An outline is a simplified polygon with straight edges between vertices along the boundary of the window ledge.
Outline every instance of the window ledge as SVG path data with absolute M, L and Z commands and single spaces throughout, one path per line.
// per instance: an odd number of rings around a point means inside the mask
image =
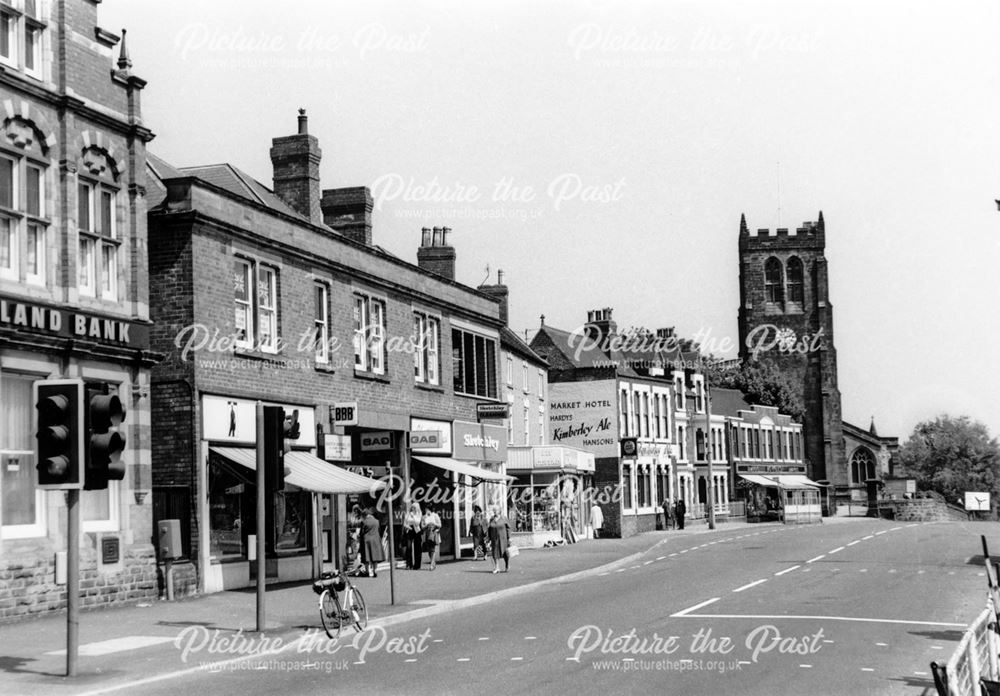
M 279 359 L 282 357 L 282 352 L 276 352 L 273 353 L 238 347 L 233 349 L 233 355 L 242 358 L 259 360 L 263 361 Z
M 333 367 L 329 362 L 316 362 L 314 359 L 314 370 L 320 373 L 332 375 L 336 374 L 336 371 Z
M 391 381 L 389 377 L 385 375 L 381 375 L 366 371 L 355 369 L 354 374 L 354 378 L 380 383 L 389 384 Z
M 424 383 L 422 382 L 415 382 L 414 385 L 417 389 L 424 391 L 437 393 L 444 394 L 445 390 L 443 386 Z

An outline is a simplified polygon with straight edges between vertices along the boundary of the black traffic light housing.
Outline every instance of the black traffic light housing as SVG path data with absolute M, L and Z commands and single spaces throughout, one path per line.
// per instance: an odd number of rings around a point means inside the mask
M 297 409 L 288 414 L 281 407 L 271 406 L 264 406 L 264 439 L 265 461 L 265 482 L 269 491 L 278 491 L 283 490 L 285 473 L 284 454 L 291 449 L 290 441 L 298 439 L 300 435 Z
M 84 490 L 102 490 L 108 487 L 109 480 L 123 480 L 125 475 L 126 465 L 121 456 L 126 444 L 126 437 L 119 427 L 126 417 L 126 410 L 117 394 L 110 394 L 108 384 L 88 384 L 86 388 L 86 430 L 87 436 Z
M 83 381 L 76 379 L 60 379 L 34 382 L 34 391 L 37 421 L 37 452 L 36 466 L 38 477 L 38 487 L 44 489 L 80 489 L 84 482 L 83 466 L 84 462 L 84 418 Z

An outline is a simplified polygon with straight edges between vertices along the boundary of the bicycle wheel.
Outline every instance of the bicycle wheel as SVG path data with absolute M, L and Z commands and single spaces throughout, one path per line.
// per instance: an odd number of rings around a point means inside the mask
M 351 618 L 356 627 L 357 631 L 362 631 L 366 628 L 368 620 L 368 615 L 366 605 L 363 597 L 359 590 L 355 588 L 351 592 L 351 603 L 349 609 Z
M 320 613 L 323 626 L 328 637 L 332 639 L 337 639 L 341 631 L 343 622 L 342 619 L 341 608 L 335 595 L 328 590 L 324 590 L 320 602 Z

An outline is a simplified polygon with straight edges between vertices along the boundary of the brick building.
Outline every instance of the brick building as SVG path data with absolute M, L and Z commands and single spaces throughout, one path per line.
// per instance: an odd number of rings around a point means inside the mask
M 673 367 L 682 367 L 687 359 L 695 357 L 689 342 L 676 339 L 670 329 L 619 333 L 611 308 L 589 311 L 586 324 L 571 333 L 543 324 L 530 342 L 531 348 L 549 362 L 549 399 L 550 437 L 553 444 L 566 444 L 590 452 L 595 457 L 594 494 L 604 513 L 604 535 L 625 537 L 656 528 L 661 500 L 676 497 L 680 491 L 678 478 L 679 426 Z M 635 438 L 635 451 L 622 453 L 622 440 Z
M 141 121 L 140 94 L 146 82 L 133 74 L 124 39 L 97 26 L 97 0 L 11 0 L 0 6 L 0 288 L 0 616 L 9 620 L 65 608 L 67 510 L 64 492 L 40 490 L 35 462 L 37 417 L 32 385 L 43 379 L 79 379 L 88 384 L 101 384 L 120 397 L 126 409 L 125 478 L 103 490 L 81 491 L 81 607 L 107 605 L 155 597 L 157 589 L 150 502 L 150 368 L 155 356 L 150 353 L 144 179 L 145 144 L 154 137 Z
M 302 435 L 286 464 L 286 490 L 274 494 L 268 525 L 268 574 L 283 580 L 313 577 L 324 562 L 336 562 L 344 550 L 346 517 L 351 505 L 381 505 L 385 499 L 362 494 L 352 487 L 392 471 L 408 483 L 406 494 L 438 508 L 443 520 L 442 556 L 459 556 L 478 482 L 502 483 L 507 440 L 503 427 L 477 423 L 477 403 L 497 403 L 501 320 L 496 299 L 455 282 L 455 254 L 446 227 L 422 230 L 417 266 L 401 260 L 373 243 L 370 192 L 363 187 L 321 191 L 319 179 L 320 148 L 301 111 L 297 134 L 272 140 L 273 192 L 230 164 L 178 169 L 150 157 L 150 189 L 156 191 L 156 204 L 150 211 L 150 260 L 153 343 L 167 355 L 153 372 L 154 482 L 158 518 L 181 519 L 187 564 L 180 564 L 177 584 L 208 591 L 250 584 L 248 539 L 253 530 L 254 401 L 259 400 L 297 411 Z M 394 501 L 397 522 L 403 516 L 402 500 Z
M 821 483 L 828 483 L 843 491 L 849 483 L 846 459 L 833 324 L 833 307 L 829 300 L 827 261 L 825 257 L 825 223 L 821 212 L 816 222 L 807 222 L 791 233 L 782 227 L 774 232 L 761 228 L 753 235 L 748 228 L 745 217 L 741 218 L 739 237 L 740 276 L 740 306 L 738 316 L 740 357 L 771 361 L 800 385 L 805 411 L 803 427 L 804 453 L 809 478 Z

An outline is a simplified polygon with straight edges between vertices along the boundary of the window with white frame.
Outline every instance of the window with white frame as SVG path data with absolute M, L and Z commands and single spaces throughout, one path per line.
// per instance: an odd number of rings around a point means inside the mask
M 526 446 L 530 445 L 530 406 L 526 399 L 523 405 L 523 413 L 524 431 L 523 444 Z
M 278 351 L 278 322 L 277 271 L 272 267 L 266 266 L 250 259 L 236 257 L 234 261 L 233 271 L 234 295 L 234 324 L 237 348 L 247 349 L 273 353 Z
M 506 360 L 506 384 L 512 387 L 513 383 L 513 359 L 511 355 L 507 355 Z
M 37 488 L 37 472 L 35 464 L 35 409 L 33 401 L 33 382 L 46 376 L 21 374 L 5 370 L 0 375 L 0 461 L 0 521 L 3 527 L 2 536 L 7 539 L 45 536 L 46 532 L 45 525 L 45 491 Z
M 649 398 L 650 396 L 648 392 L 643 392 L 641 400 L 642 414 L 642 437 L 650 437 L 650 407 Z
M 630 460 L 622 462 L 622 506 L 625 511 L 634 509 L 633 484 L 634 462 Z
M 329 287 L 326 283 L 316 281 L 314 285 L 314 325 L 313 332 L 314 358 L 316 363 L 325 364 L 329 362 L 330 353 L 329 336 L 330 320 Z
M 545 374 L 544 370 L 540 369 L 537 371 L 538 381 L 538 395 L 539 399 L 544 399 Z
M 622 389 L 620 396 L 620 432 L 622 437 L 626 437 L 630 435 L 628 413 L 628 406 L 629 402 L 627 389 Z
M 379 375 L 385 374 L 385 301 L 363 294 L 355 294 L 353 306 L 355 370 Z
M 685 426 L 677 424 L 677 431 L 678 459 L 685 462 L 687 458 L 686 453 L 686 449 Z
M 675 408 L 682 410 L 686 409 L 686 398 L 684 380 L 682 376 L 678 375 L 674 377 L 674 388 L 676 396 L 675 399 Z
M 117 191 L 106 184 L 80 179 L 77 187 L 78 201 L 77 215 L 79 254 L 79 289 L 81 294 L 116 302 L 118 296 L 118 257 L 120 241 L 117 229 Z
M 41 79 L 43 75 L 42 52 L 43 40 L 46 24 L 41 13 L 42 7 L 42 0 L 23 0 L 19 8 L 15 8 L 13 0 L 0 5 L 0 62 L 17 69 L 22 70 L 28 75 Z
M 436 317 L 431 316 L 421 312 L 414 312 L 413 318 L 414 324 L 414 365 L 416 382 L 432 385 L 438 385 L 440 381 L 439 370 L 440 320 Z
M 46 236 L 49 223 L 46 207 L 46 166 L 41 148 L 34 140 L 18 152 L 0 150 L 0 278 L 43 286 L 46 281 Z M 17 120 L 8 123 L 6 135 L 17 140 L 17 131 L 32 128 L 27 122 Z
M 641 435 L 640 426 L 641 421 L 640 406 L 640 396 L 639 392 L 633 392 L 631 420 L 632 422 L 632 434 L 637 437 Z
M 522 362 L 522 388 L 525 393 L 529 393 L 529 371 L 527 362 Z
M 537 428 L 537 441 L 538 445 L 544 445 L 545 433 L 545 420 L 544 415 L 545 411 L 544 406 L 539 405 L 538 409 Z

